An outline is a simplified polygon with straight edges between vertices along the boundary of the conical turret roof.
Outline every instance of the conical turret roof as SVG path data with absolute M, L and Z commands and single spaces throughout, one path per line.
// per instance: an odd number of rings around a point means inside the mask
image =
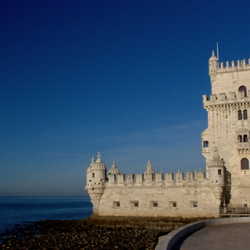
M 116 161 L 114 160 L 113 159 L 113 163 L 108 173 L 109 174 L 120 174 L 120 173 L 116 165 Z

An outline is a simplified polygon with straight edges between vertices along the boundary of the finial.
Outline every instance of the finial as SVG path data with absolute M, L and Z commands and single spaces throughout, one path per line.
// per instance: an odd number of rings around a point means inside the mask
M 214 50 L 212 50 L 212 57 L 216 56 L 215 55 Z
M 112 174 L 120 174 L 120 173 L 116 165 L 116 161 L 114 160 L 113 159 L 113 163 L 111 167 L 111 168 L 108 173 L 109 175 Z
M 92 166 L 95 162 L 94 156 L 92 156 L 91 163 Z
M 150 168 L 151 170 L 152 166 L 151 161 L 149 159 L 148 161 L 147 168 Z
M 148 160 L 148 163 L 145 171 L 144 174 L 154 174 L 154 169 L 153 171 L 152 165 L 150 160 Z
M 97 156 L 98 160 L 97 158 L 96 162 L 102 162 L 101 157 L 101 155 L 99 151 Z
M 116 163 L 115 158 L 113 161 L 112 168 L 115 168 L 116 167 Z

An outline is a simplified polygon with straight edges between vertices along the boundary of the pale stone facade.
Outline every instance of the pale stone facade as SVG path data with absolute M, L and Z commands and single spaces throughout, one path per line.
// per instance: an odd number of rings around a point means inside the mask
M 250 121 L 249 116 L 250 94 L 250 58 L 248 64 L 245 60 L 234 62 L 233 60 L 230 65 L 229 62 L 219 64 L 218 60 L 213 53 L 209 61 L 209 74 L 211 81 L 212 93 L 209 98 L 204 95 L 203 100 L 204 107 L 208 113 L 208 128 L 202 134 L 202 152 L 208 163 L 213 155 L 213 147 L 217 147 L 226 167 L 227 177 L 227 185 L 228 193 L 226 199 L 226 205 L 234 207 L 248 207 L 250 200 L 250 183 L 249 162 L 250 150 L 249 135 Z
M 86 188 L 93 204 L 93 214 L 99 216 L 166 216 L 175 217 L 179 216 L 186 217 L 218 217 L 222 208 L 224 209 L 229 206 L 240 207 L 247 207 L 250 200 L 250 182 L 248 158 L 250 153 L 248 108 L 250 101 L 247 90 L 250 89 L 250 65 L 245 60 L 237 62 L 237 65 L 226 63 L 226 66 L 218 64 L 218 60 L 213 53 L 209 61 L 209 72 L 212 88 L 212 93 L 210 98 L 203 96 L 204 107 L 208 112 L 208 127 L 202 134 L 202 152 L 206 159 L 206 172 L 168 173 L 157 173 L 153 169 L 149 160 L 144 174 L 128 175 L 121 174 L 114 161 L 107 175 L 107 170 L 99 153 L 96 161 L 92 157 L 92 162 L 87 171 L 87 179 Z

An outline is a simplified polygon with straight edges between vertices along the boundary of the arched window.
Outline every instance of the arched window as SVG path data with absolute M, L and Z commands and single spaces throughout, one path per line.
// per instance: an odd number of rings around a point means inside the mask
M 240 110 L 238 110 L 238 120 L 242 120 L 242 111 Z
M 238 138 L 238 142 L 242 143 L 242 135 L 239 135 Z
M 247 117 L 247 110 L 245 110 L 247 109 L 243 110 L 243 119 L 245 120 L 249 119 Z
M 248 142 L 248 137 L 245 133 L 243 136 L 243 140 L 244 142 Z
M 241 161 L 241 170 L 248 170 L 249 168 L 249 162 L 247 158 L 243 158 Z
M 218 175 L 221 175 L 221 169 L 218 170 Z
M 244 93 L 244 97 L 248 96 L 247 95 L 247 90 L 245 86 L 240 86 L 238 90 L 239 92 L 243 92 Z
M 92 173 L 92 178 L 95 178 L 95 173 Z

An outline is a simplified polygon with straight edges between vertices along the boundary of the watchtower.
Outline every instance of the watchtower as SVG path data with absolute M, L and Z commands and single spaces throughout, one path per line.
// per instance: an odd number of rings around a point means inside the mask
M 230 202 L 233 207 L 247 207 L 250 202 L 250 174 L 249 170 L 250 148 L 249 138 L 250 134 L 250 121 L 249 117 L 250 97 L 250 60 L 241 60 L 224 63 L 219 61 L 213 52 L 209 60 L 209 73 L 211 85 L 211 93 L 210 98 L 203 94 L 203 104 L 205 109 L 208 113 L 208 127 L 202 134 L 202 154 L 205 156 L 208 175 L 209 175 L 208 167 L 213 158 L 215 148 L 218 148 L 218 153 L 223 160 L 226 168 L 226 185 L 231 185 L 231 198 Z

